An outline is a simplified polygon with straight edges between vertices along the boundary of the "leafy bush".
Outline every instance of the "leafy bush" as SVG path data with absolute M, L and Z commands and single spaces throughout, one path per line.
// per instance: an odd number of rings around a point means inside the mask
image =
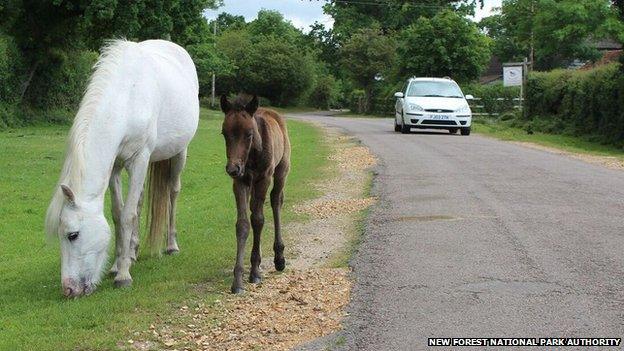
M 619 145 L 624 145 L 624 111 L 622 107 L 624 100 L 624 78 L 619 70 L 619 64 L 613 64 L 586 71 L 569 71 L 559 70 L 543 73 L 533 73 L 529 75 L 527 90 L 527 113 L 535 130 L 550 132 L 566 133 L 574 135 L 589 135 L 599 137 L 601 142 Z
M 331 75 L 323 75 L 318 77 L 308 97 L 308 103 L 313 107 L 321 109 L 328 109 L 335 106 L 338 101 L 340 92 L 338 84 L 335 78 Z
M 70 51 L 69 52 L 57 50 L 50 53 L 48 64 L 37 70 L 28 89 L 25 97 L 33 108 L 38 109 L 76 109 L 82 97 L 90 76 L 92 67 L 96 61 L 98 56 L 96 52 L 82 50 Z
M 16 104 L 13 104 L 4 102 L 0 102 L 0 130 L 9 127 L 17 127 L 23 125 L 22 121 L 18 118 L 19 114 L 19 111 Z
M 22 60 L 17 47 L 11 37 L 0 34 L 0 103 L 8 104 L 9 103 L 15 103 L 20 94 L 20 85 L 22 77 Z

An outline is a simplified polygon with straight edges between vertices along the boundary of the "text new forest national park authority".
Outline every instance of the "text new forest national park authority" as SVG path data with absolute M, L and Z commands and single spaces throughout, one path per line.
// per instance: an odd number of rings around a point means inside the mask
M 621 345 L 621 338 L 428 338 L 428 346 L 516 346 L 574 346 L 579 347 L 600 346 L 611 347 Z

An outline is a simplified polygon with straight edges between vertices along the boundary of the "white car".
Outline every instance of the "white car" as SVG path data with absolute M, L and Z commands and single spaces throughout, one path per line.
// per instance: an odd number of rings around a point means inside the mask
M 470 135 L 472 113 L 467 101 L 474 98 L 470 95 L 464 96 L 458 84 L 450 78 L 411 78 L 406 83 L 402 92 L 394 93 L 397 99 L 395 107 L 395 132 L 409 133 L 411 128 L 430 129 L 445 129 L 454 134 L 459 130 L 462 135 Z

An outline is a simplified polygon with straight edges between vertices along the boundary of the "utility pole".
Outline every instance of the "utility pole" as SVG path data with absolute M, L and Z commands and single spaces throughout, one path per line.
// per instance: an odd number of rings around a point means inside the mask
M 211 104 L 213 109 L 216 103 L 215 99 L 216 87 L 216 76 L 215 71 L 213 71 L 212 78 L 212 99 Z M 213 46 L 216 50 L 216 36 L 217 22 L 217 18 L 215 18 L 213 22 Z
M 531 2 L 531 23 L 530 44 L 530 62 L 534 63 L 534 27 L 535 7 L 535 1 L 533 0 Z
M 527 110 L 525 105 L 525 101 L 526 87 L 528 76 L 528 67 L 529 63 L 527 58 L 525 57 L 522 64 L 522 83 L 520 87 L 520 100 L 522 112 L 522 115 L 525 120 L 527 119 Z

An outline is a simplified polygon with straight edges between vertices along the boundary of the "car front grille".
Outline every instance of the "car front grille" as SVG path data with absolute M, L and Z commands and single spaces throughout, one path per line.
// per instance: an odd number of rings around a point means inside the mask
M 425 109 L 426 112 L 441 113 L 449 113 L 454 112 L 453 110 L 445 109 Z
M 421 124 L 440 125 L 456 125 L 458 124 L 454 121 L 450 120 L 423 120 Z

